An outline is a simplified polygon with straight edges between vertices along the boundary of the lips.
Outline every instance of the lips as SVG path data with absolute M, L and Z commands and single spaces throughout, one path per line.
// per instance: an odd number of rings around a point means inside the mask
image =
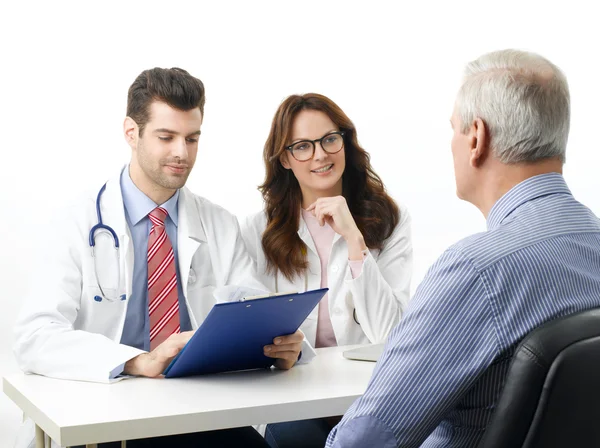
M 325 165 L 317 169 L 311 170 L 311 172 L 316 173 L 323 173 L 328 171 L 332 168 L 334 164 L 327 164 L 329 165 Z
M 166 165 L 165 165 L 172 173 L 177 174 L 181 174 L 185 173 L 188 169 L 188 165 L 184 164 L 168 164 Z

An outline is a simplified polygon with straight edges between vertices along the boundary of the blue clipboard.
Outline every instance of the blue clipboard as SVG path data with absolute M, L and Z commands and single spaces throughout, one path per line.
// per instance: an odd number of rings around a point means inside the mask
M 170 378 L 230 371 L 269 368 L 274 364 L 275 359 L 264 356 L 263 347 L 273 343 L 274 337 L 292 334 L 297 330 L 329 289 L 327 288 L 307 292 L 282 295 L 244 301 L 228 302 L 215 304 L 204 321 L 181 351 L 172 361 L 164 372 L 165 377 Z

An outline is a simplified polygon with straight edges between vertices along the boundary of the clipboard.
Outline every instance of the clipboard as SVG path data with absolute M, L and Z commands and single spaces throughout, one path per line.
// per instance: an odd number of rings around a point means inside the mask
M 164 372 L 165 378 L 172 378 L 204 374 L 265 368 L 270 368 L 277 360 L 264 356 L 263 347 L 273 343 L 274 337 L 292 334 L 296 331 L 327 292 L 329 288 L 324 288 L 300 293 L 287 294 L 242 301 L 219 303 L 213 306 L 207 317 L 178 355 L 171 362 Z

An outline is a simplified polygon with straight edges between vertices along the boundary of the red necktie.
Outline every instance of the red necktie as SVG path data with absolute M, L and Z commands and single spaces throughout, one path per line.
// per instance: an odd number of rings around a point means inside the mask
M 180 332 L 179 307 L 178 301 L 177 278 L 173 248 L 167 234 L 164 222 L 168 214 L 165 209 L 158 207 L 148 215 L 152 223 L 148 241 L 148 296 L 150 327 L 150 349 L 152 350 L 168 338 L 171 334 Z

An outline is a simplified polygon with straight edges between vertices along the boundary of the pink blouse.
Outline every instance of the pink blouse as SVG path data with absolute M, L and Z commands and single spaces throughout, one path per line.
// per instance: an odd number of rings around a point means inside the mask
M 320 227 L 317 218 L 302 208 L 302 215 L 305 221 L 310 234 L 314 242 L 320 260 L 321 268 L 321 288 L 327 287 L 327 270 L 333 243 L 335 232 L 330 225 L 326 223 Z M 316 341 L 315 348 L 337 346 L 337 343 L 331 321 L 328 303 L 328 295 L 327 293 L 319 303 Z M 363 264 L 362 259 L 357 261 L 349 261 L 352 277 L 355 278 L 361 273 Z

